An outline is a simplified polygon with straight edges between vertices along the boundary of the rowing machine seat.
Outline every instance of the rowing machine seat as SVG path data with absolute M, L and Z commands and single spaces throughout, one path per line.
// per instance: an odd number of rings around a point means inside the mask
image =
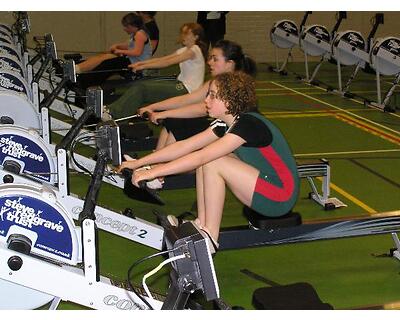
M 300 214 L 291 211 L 284 215 L 279 217 L 268 217 L 260 214 L 245 205 L 243 208 L 243 213 L 248 219 L 250 224 L 253 228 L 262 229 L 270 229 L 288 227 L 299 225 L 302 223 Z
M 308 283 L 300 282 L 287 285 L 268 287 L 259 288 L 254 291 L 252 300 L 253 304 L 257 310 L 332 310 L 333 306 L 328 303 L 323 302 L 314 288 Z

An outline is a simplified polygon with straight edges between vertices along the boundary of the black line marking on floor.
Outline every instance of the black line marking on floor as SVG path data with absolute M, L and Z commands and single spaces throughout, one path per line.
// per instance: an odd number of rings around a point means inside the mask
M 372 174 L 378 177 L 395 187 L 400 188 L 400 184 L 379 173 L 365 165 L 358 161 L 354 159 L 349 159 L 349 161 Z
M 241 269 L 240 272 L 255 280 L 262 282 L 270 286 L 280 286 L 280 284 L 264 277 L 251 271 L 247 269 Z

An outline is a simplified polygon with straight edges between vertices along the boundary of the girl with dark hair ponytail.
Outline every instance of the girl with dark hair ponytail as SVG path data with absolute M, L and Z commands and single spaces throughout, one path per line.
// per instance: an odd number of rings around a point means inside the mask
M 132 63 L 149 59 L 152 55 L 152 49 L 149 37 L 147 32 L 144 28 L 144 23 L 142 18 L 138 15 L 134 13 L 128 13 L 120 20 L 124 31 L 129 35 L 129 41 L 120 43 L 115 43 L 110 47 L 108 52 L 90 57 L 86 60 L 76 65 L 76 70 L 79 75 L 78 78 L 78 87 L 85 89 L 90 86 L 99 85 L 103 84 L 111 75 L 121 73 L 121 71 L 116 71 L 93 73 L 84 73 L 93 70 L 98 71 L 103 70 L 116 70 L 125 69 Z
M 161 130 L 160 135 L 156 149 L 160 149 L 171 143 L 188 138 L 202 131 L 208 126 L 209 122 L 206 120 L 208 115 L 204 101 L 209 89 L 210 81 L 207 81 L 198 89 L 189 94 L 179 96 L 155 103 L 139 109 L 140 115 L 148 111 L 151 121 L 157 124 L 158 120 L 163 119 L 165 128 Z M 214 77 L 220 74 L 238 71 L 242 71 L 254 77 L 256 73 L 256 64 L 254 60 L 244 54 L 241 46 L 233 41 L 225 40 L 219 40 L 211 50 L 208 62 L 211 74 Z
M 213 49 L 221 49 L 226 60 L 232 60 L 235 64 L 235 71 L 242 71 L 254 77 L 255 77 L 256 73 L 256 64 L 254 60 L 245 54 L 243 52 L 242 47 L 238 44 L 232 41 L 226 40 L 220 40 L 214 45 Z

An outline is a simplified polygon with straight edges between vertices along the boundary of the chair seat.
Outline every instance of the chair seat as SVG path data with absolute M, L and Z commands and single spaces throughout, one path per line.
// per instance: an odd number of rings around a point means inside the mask
M 268 217 L 260 214 L 245 205 L 243 208 L 243 213 L 247 218 L 252 226 L 259 229 L 269 229 L 289 227 L 299 225 L 303 222 L 302 221 L 300 214 L 291 211 L 283 216 L 277 217 Z

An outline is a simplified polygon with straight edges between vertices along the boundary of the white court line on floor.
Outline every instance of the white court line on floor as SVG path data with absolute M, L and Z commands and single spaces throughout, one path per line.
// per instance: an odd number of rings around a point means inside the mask
M 330 152 L 310 153 L 294 154 L 295 157 L 300 157 L 319 156 L 337 155 L 364 154 L 385 153 L 396 152 L 400 152 L 400 149 L 379 149 L 377 150 L 360 150 L 348 151 Z

